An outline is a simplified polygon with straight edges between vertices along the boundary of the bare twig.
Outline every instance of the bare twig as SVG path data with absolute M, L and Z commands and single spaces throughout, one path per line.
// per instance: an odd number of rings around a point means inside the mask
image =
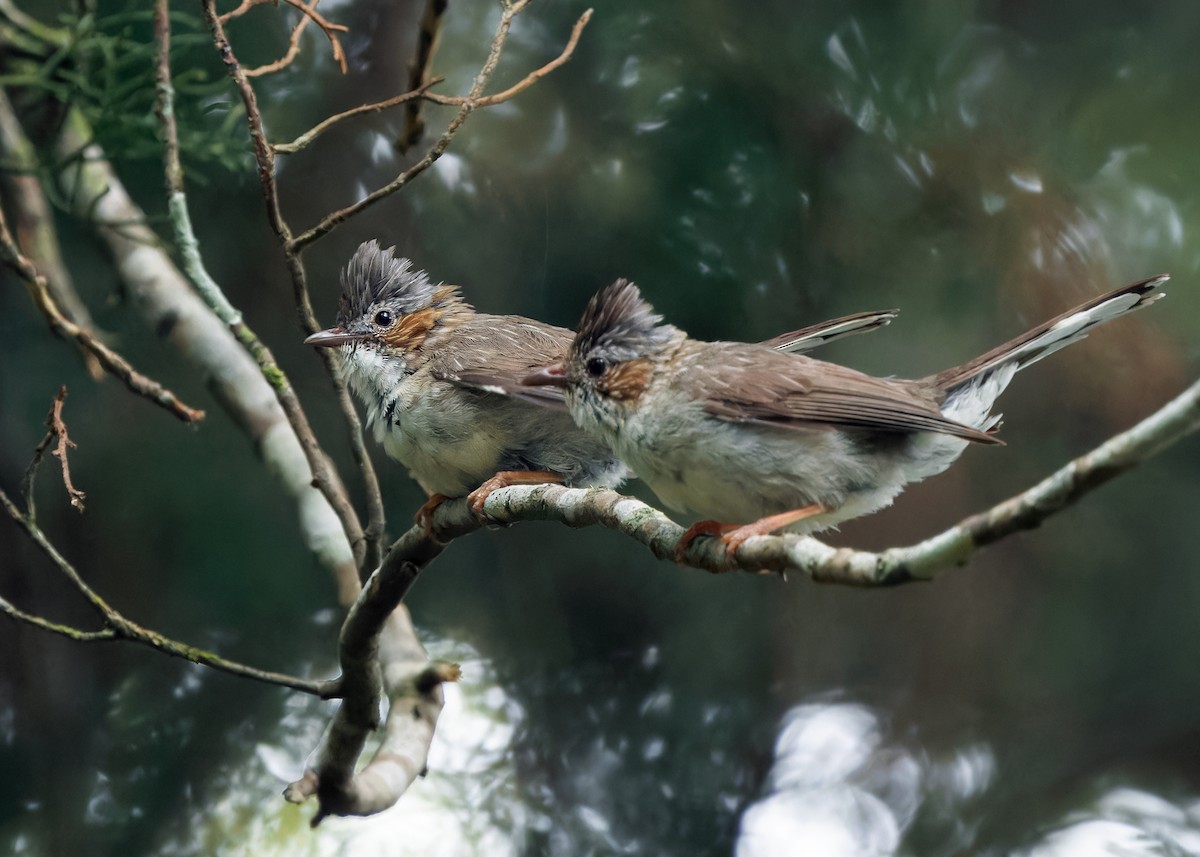
M 95 356 L 106 371 L 123 381 L 128 389 L 167 410 L 184 422 L 194 422 L 203 418 L 205 412 L 187 406 L 165 387 L 135 370 L 125 359 L 105 345 L 90 331 L 76 324 L 65 317 L 50 293 L 45 279 L 29 259 L 22 255 L 9 230 L 2 211 L 0 211 L 0 260 L 21 278 L 35 304 L 46 318 L 52 330 L 60 336 L 74 341 Z
M 49 201 L 38 178 L 39 163 L 35 148 L 25 136 L 4 94 L 0 91 L 0 150 L 9 169 L 0 170 L 17 245 L 24 248 L 39 270 L 44 273 L 51 295 L 67 319 L 86 329 L 95 329 L 90 313 L 75 289 L 61 254 Z M 87 350 L 80 348 L 86 368 L 93 380 L 101 380 L 105 374 L 97 358 Z
M 100 617 L 104 625 L 103 630 L 90 632 L 61 625 L 19 610 L 6 601 L 0 602 L 0 611 L 10 618 L 81 641 L 126 640 L 147 646 L 167 655 L 180 658 L 220 671 L 261 682 L 285 687 L 326 698 L 338 695 L 340 685 L 336 682 L 312 681 L 250 667 L 224 658 L 193 646 L 178 642 L 132 622 L 111 606 L 83 580 L 76 570 L 56 549 L 29 515 L 21 513 L 4 491 L 0 489 L 0 506 L 16 522 L 68 580 Z
M 445 151 L 478 102 L 498 63 L 514 18 L 527 6 L 527 0 L 515 3 L 506 3 L 487 57 L 460 109 L 449 123 L 439 139 L 422 158 L 386 185 L 371 192 L 361 200 L 326 216 L 315 226 L 295 237 L 291 243 L 293 249 L 299 250 L 330 232 L 339 225 L 377 202 L 398 191 L 431 166 Z
M 330 43 L 333 56 L 343 74 L 347 73 L 347 64 L 345 54 L 337 34 L 348 32 L 348 27 L 330 22 L 315 9 L 321 0 L 312 0 L 307 4 L 299 0 L 284 0 L 302 13 L 301 19 L 293 29 L 289 41 L 289 48 L 284 57 L 274 62 L 256 68 L 244 70 L 245 77 L 251 78 L 268 74 L 278 71 L 290 64 L 298 54 L 300 41 L 303 32 L 310 20 L 316 24 L 326 36 Z M 239 6 L 227 13 L 217 16 L 217 21 L 222 25 L 244 14 L 254 7 L 270 2 L 277 6 L 277 0 L 244 0 Z
M 202 297 L 256 360 L 273 389 L 301 444 L 313 474 L 314 485 L 322 492 L 337 514 L 354 550 L 356 564 L 362 567 L 367 559 L 368 542 L 349 496 L 319 444 L 292 385 L 269 349 L 246 323 L 205 268 L 191 223 L 184 191 L 173 105 L 174 97 L 169 64 L 169 19 L 166 0 L 156 0 L 155 27 L 159 50 L 157 68 L 158 92 L 158 114 L 165 141 L 165 166 L 169 208 L 176 241 L 184 260 L 184 267 Z M 275 198 L 273 223 L 286 230 Z M 299 266 L 299 259 L 289 253 L 289 262 Z M 205 4 L 207 10 L 212 11 L 211 0 Z M 303 290 L 304 301 L 307 305 L 307 291 Z M 304 307 L 310 317 L 312 310 Z M 298 268 L 301 278 L 304 270 Z
M 385 109 L 420 98 L 429 88 L 441 82 L 445 79 L 437 76 L 418 88 L 382 101 L 357 107 L 329 117 L 318 124 L 289 143 L 271 144 L 271 147 L 276 154 L 286 154 L 298 152 L 309 145 L 322 134 L 341 121 L 369 112 L 379 112 Z
M 448 5 L 448 0 L 427 0 L 419 27 L 417 49 L 409 67 L 409 89 L 413 91 L 423 88 L 430 82 L 430 66 L 440 40 L 443 19 Z M 420 141 L 426 126 L 421 113 L 421 101 L 415 100 L 409 102 L 405 112 L 405 124 L 396 146 L 401 153 L 405 153 Z
M 345 491 L 319 447 L 292 388 L 276 365 L 273 377 L 284 385 L 272 383 L 303 445 L 318 485 L 338 513 L 354 549 L 356 563 L 363 577 L 377 565 L 381 555 L 385 520 L 381 494 L 376 475 L 362 436 L 361 424 L 336 363 L 338 356 L 320 348 L 320 355 L 337 391 L 339 406 L 349 427 L 352 453 L 363 480 L 367 496 L 368 522 L 364 531 Z M 215 11 L 214 0 L 202 0 L 202 7 L 212 32 L 214 43 L 243 101 L 253 144 L 269 222 L 279 239 L 293 284 L 293 295 L 304 331 L 311 334 L 318 329 L 307 287 L 305 267 L 279 203 L 273 151 L 267 141 L 255 93 L 238 62 Z M 186 209 L 181 192 L 172 210 L 173 219 L 184 224 Z M 199 259 L 198 248 L 193 237 L 182 249 Z M 260 341 L 250 349 L 252 354 L 270 356 Z
M 334 59 L 338 64 L 342 74 L 347 74 L 347 61 L 337 33 L 342 32 L 348 32 L 348 28 L 343 25 L 334 24 L 326 19 L 315 10 L 319 0 L 313 0 L 312 4 L 307 6 L 298 0 L 285 0 L 291 5 L 301 11 L 303 15 L 311 18 L 326 36 L 330 43 Z
M 304 31 L 312 20 L 309 16 L 303 15 L 294 27 L 289 38 L 289 46 L 284 56 L 277 60 L 257 67 L 246 69 L 245 73 L 248 78 L 253 78 L 277 72 L 289 66 L 299 54 L 301 41 Z M 312 0 L 314 5 L 320 0 Z
M 474 101 L 474 107 L 486 107 L 501 103 L 510 99 L 529 88 L 541 79 L 569 61 L 574 52 L 582 33 L 592 16 L 594 10 L 588 9 L 583 13 L 574 26 L 566 45 L 558 57 L 528 75 L 515 85 L 499 93 L 479 98 Z M 444 105 L 461 105 L 466 103 L 468 96 L 446 96 L 436 93 L 426 93 L 425 100 Z
M 206 381 L 211 392 L 252 443 L 271 474 L 277 478 L 293 503 L 306 545 L 338 581 L 341 599 L 351 604 L 359 589 L 357 565 L 340 520 L 322 493 L 312 486 L 313 475 L 303 448 L 274 391 L 268 376 L 240 343 L 235 333 L 197 294 L 149 229 L 139 224 L 118 229 L 106 224 L 136 222 L 143 217 L 100 148 L 91 142 L 92 134 L 83 117 L 74 111 L 68 116 L 57 144 L 57 155 L 83 151 L 77 166 L 66 179 L 76 191 L 66 200 L 73 210 L 86 218 L 110 253 L 132 309 Z
M 56 441 L 52 454 L 59 459 L 63 480 L 71 505 L 81 512 L 84 511 L 85 493 L 74 486 L 70 474 L 68 459 L 68 448 L 75 448 L 76 444 L 70 439 L 62 415 L 67 389 L 65 385 L 60 387 L 46 420 L 49 430 L 47 438 L 55 437 Z M 44 442 L 38 446 L 38 450 L 44 450 Z M 36 469 L 29 471 L 35 475 Z

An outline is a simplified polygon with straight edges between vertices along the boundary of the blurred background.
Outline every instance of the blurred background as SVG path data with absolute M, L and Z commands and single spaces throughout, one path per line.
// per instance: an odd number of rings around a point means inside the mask
M 432 653 L 465 664 L 440 724 L 428 775 L 388 814 L 306 828 L 313 809 L 281 801 L 328 718 L 329 705 L 178 663 L 128 645 L 80 645 L 0 621 L 0 853 L 93 855 L 330 854 L 774 855 L 1181 854 L 1200 852 L 1200 551 L 1195 536 L 1200 441 L 1191 437 L 1032 532 L 1002 541 L 932 584 L 866 592 L 673 567 L 616 533 L 531 523 L 458 541 L 423 576 L 407 601 Z M 1186 0 L 1137 7 L 1115 0 L 952 2 L 611 0 L 598 8 L 571 62 L 509 103 L 475 113 L 431 172 L 311 247 L 306 256 L 319 319 L 333 323 L 339 268 L 364 239 L 391 244 L 486 311 L 520 313 L 571 327 L 591 292 L 619 276 L 634 278 L 664 316 L 697 337 L 755 340 L 843 313 L 900 307 L 891 327 L 829 347 L 819 355 L 877 374 L 917 377 L 962 362 L 1099 291 L 1168 271 L 1168 299 L 1023 373 L 1003 400 L 1005 448 L 970 449 L 951 472 L 906 491 L 893 508 L 845 526 L 828 541 L 869 549 L 914 542 L 1017 492 L 1169 400 L 1200 372 L 1200 181 L 1195 142 L 1200 135 L 1200 7 Z M 0 486 L 15 491 L 58 385 L 67 384 L 73 479 L 89 496 L 85 515 L 70 508 L 49 465 L 38 492 L 41 525 L 94 586 L 136 622 L 264 668 L 330 677 L 340 619 L 333 583 L 303 548 L 290 504 L 198 378 L 128 309 L 110 264 L 86 227 L 61 217 L 65 256 L 87 306 L 119 350 L 210 416 L 189 429 L 108 380 L 96 385 L 7 274 L 0 293 Z M 232 93 L 223 85 L 181 107 L 205 118 L 185 151 L 192 211 L 209 268 L 287 369 L 327 447 L 352 474 L 330 384 L 302 339 Z M 361 0 L 320 7 L 348 31 L 349 74 L 340 76 L 315 30 L 292 68 L 257 84 L 271 139 L 288 141 L 328 114 L 404 91 L 423 3 Z M 430 132 L 415 152 L 399 155 L 400 109 L 346 123 L 280 166 L 283 210 L 298 230 L 391 179 L 434 140 L 453 112 L 427 105 Z M 0 594 L 26 609 L 87 626 L 92 617 L 10 520 L 0 520 Z M 504 88 L 557 55 L 585 3 L 539 0 L 517 19 L 492 89 Z M 153 217 L 165 213 L 149 93 L 143 110 L 97 130 L 131 192 Z M 450 3 L 434 68 L 444 93 L 466 93 L 500 15 L 496 3 Z M 281 56 L 295 12 L 266 6 L 229 27 L 245 64 Z M 223 77 L 192 3 L 178 3 L 176 71 Z M 424 497 L 374 446 L 394 535 Z M 97 28 L 144 44 L 150 25 L 134 3 L 100 2 Z M 25 0 L 21 8 L 49 23 L 71 5 Z M 150 71 L 117 55 L 116 80 Z

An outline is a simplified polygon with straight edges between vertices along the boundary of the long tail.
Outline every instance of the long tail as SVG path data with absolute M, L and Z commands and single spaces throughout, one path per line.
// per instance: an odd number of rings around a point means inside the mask
M 1153 303 L 1165 294 L 1157 289 L 1169 279 L 1169 275 L 1160 275 L 1104 294 L 1068 311 L 963 365 L 945 370 L 923 380 L 945 393 L 942 412 L 967 424 L 986 430 L 999 423 L 999 416 L 989 416 L 991 406 L 1017 372 L 1058 350 L 1085 338 L 1094 327 Z

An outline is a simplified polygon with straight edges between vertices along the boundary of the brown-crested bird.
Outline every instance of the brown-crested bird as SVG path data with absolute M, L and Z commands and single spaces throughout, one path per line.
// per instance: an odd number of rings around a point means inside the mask
M 945 471 L 971 442 L 1000 444 L 992 433 L 1001 419 L 990 408 L 1018 370 L 1086 336 L 1090 328 L 1145 306 L 1162 296 L 1163 275 L 1119 289 L 1082 304 L 967 363 L 918 380 L 876 378 L 842 366 L 746 343 L 696 341 L 661 319 L 632 283 L 621 279 L 597 293 L 588 304 L 565 360 L 542 368 L 522 381 L 528 386 L 565 388 L 568 409 L 578 425 L 611 447 L 672 508 L 695 512 L 706 518 L 689 529 L 679 543 L 679 560 L 697 535 L 720 535 L 731 555 L 746 538 L 783 528 L 807 534 L 888 506 L 905 485 Z
M 309 345 L 341 348 L 348 384 L 365 406 L 367 422 L 388 455 L 406 466 L 431 499 L 417 516 L 428 525 L 428 511 L 444 498 L 470 494 L 472 510 L 479 515 L 488 492 L 504 485 L 553 481 L 575 486 L 616 486 L 628 476 L 628 469 L 604 441 L 578 428 L 567 414 L 561 389 L 522 387 L 519 380 L 538 367 L 563 358 L 574 332 L 526 318 L 477 313 L 452 285 L 435 284 L 408 260 L 370 240 L 359 247 L 342 272 L 337 326 L 306 338 Z M 845 335 L 871 330 L 889 323 L 895 312 L 876 312 L 843 317 L 773 339 L 770 346 L 787 351 L 803 350 Z

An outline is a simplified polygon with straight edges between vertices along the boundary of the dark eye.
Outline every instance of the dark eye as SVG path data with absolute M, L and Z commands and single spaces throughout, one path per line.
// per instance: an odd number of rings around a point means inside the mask
M 599 357 L 595 357 L 588 360 L 586 364 L 587 372 L 593 377 L 598 377 L 604 374 L 608 367 L 608 362 L 603 358 Z
M 387 310 L 382 310 L 377 313 L 374 319 L 375 324 L 382 328 L 388 328 L 394 323 L 395 319 L 393 313 Z

